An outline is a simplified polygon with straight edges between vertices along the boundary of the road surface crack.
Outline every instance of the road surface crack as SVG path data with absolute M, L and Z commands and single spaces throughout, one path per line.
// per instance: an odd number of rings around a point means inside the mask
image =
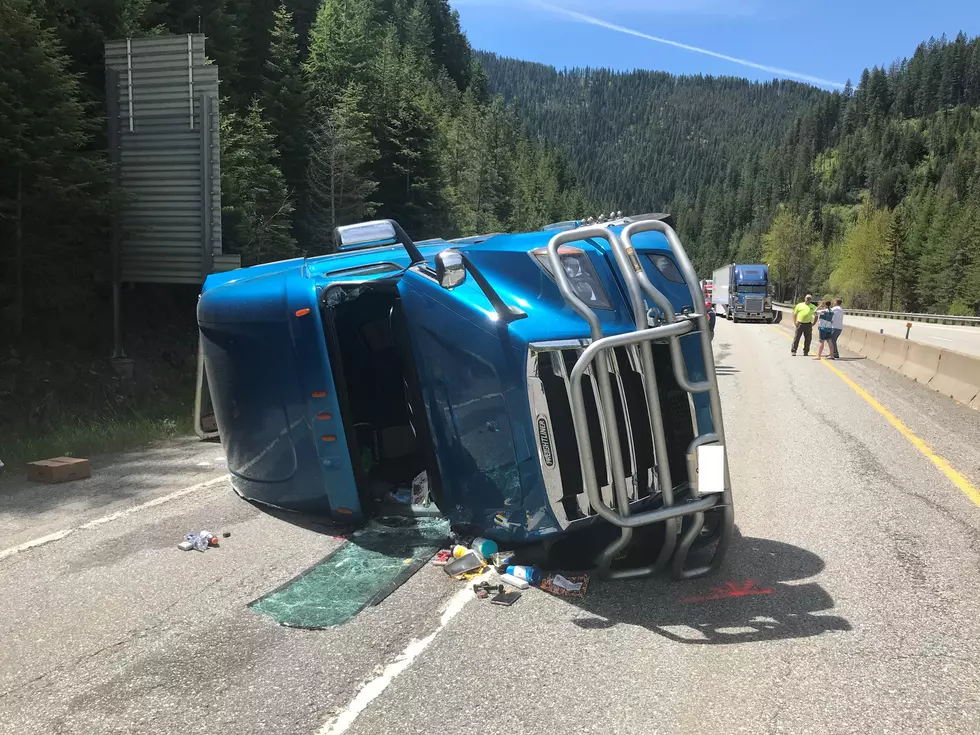
M 18 684 L 7 690 L 0 693 L 0 700 L 5 698 L 53 675 L 72 670 L 99 656 L 104 653 L 123 646 L 128 643 L 145 636 L 168 622 L 164 618 L 171 610 L 186 603 L 186 599 L 181 597 L 157 613 L 155 622 L 141 627 L 133 631 L 121 639 L 105 645 L 96 650 L 77 657 L 72 660 L 57 665 L 44 672 Z M 203 592 L 221 581 L 224 577 L 218 577 L 199 591 Z

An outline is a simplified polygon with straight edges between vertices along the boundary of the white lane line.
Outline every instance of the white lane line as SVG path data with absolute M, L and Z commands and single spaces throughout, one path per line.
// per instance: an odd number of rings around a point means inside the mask
M 74 529 L 68 529 L 53 533 L 43 537 L 37 538 L 14 547 L 12 547 L 0 552 L 0 560 L 18 553 L 55 541 L 62 539 L 72 533 Z
M 389 664 L 378 677 L 364 684 L 358 693 L 343 711 L 332 718 L 317 731 L 317 735 L 339 735 L 347 731 L 357 718 L 368 706 L 372 701 L 382 694 L 398 675 L 405 671 L 446 626 L 475 596 L 469 583 L 465 588 L 456 593 L 450 600 L 441 617 L 438 627 L 428 636 L 420 640 L 413 640 L 393 663 Z
M 13 547 L 0 551 L 0 560 L 14 555 L 64 538 L 80 530 L 88 530 L 106 524 L 149 508 L 161 505 L 202 490 L 209 489 L 227 481 L 227 476 L 223 476 L 202 482 L 146 502 L 90 521 L 73 528 L 64 529 L 45 536 L 34 539 Z

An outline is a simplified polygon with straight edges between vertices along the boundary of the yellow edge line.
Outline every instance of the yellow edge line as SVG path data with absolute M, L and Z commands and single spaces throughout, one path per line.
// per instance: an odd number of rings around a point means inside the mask
M 941 471 L 945 474 L 956 487 L 974 503 L 980 507 L 980 490 L 976 487 L 962 474 L 952 467 L 944 457 L 937 455 L 927 443 L 918 437 L 899 419 L 838 368 L 821 359 L 821 364 L 833 372 L 879 413 Z M 787 338 L 792 339 L 782 328 L 772 326 Z

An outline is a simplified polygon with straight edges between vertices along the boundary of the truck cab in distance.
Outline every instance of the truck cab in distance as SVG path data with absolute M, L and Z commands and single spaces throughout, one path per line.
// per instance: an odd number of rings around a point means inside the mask
M 257 266 L 208 276 L 198 306 L 202 361 L 198 406 L 211 406 L 236 492 L 254 502 L 354 523 L 390 513 L 444 515 L 458 531 L 494 539 L 504 549 L 533 543 L 553 550 L 562 540 L 600 539 L 590 563 L 607 577 L 641 576 L 668 569 L 677 579 L 704 575 L 719 566 L 733 534 L 733 510 L 721 409 L 703 297 L 689 259 L 665 214 L 558 223 L 536 232 L 414 242 L 395 221 L 380 220 L 337 228 L 338 253 Z M 423 492 L 405 504 L 392 503 L 393 493 L 414 486 Z
M 713 275 L 714 291 L 714 302 L 718 311 L 728 319 L 734 321 L 759 321 L 771 323 L 775 320 L 769 280 L 769 267 L 765 264 L 730 264 L 716 270 Z

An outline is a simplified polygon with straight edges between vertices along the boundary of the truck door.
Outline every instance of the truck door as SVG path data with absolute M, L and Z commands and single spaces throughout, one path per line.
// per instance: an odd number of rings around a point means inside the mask
M 468 278 L 451 288 L 443 288 L 431 267 L 423 263 L 407 269 L 398 286 L 400 297 L 400 319 L 408 335 L 442 479 L 446 514 L 480 523 L 501 513 L 506 517 L 522 507 L 521 463 L 532 459 L 522 422 L 511 420 L 518 410 L 517 387 L 515 377 L 523 374 L 523 356 L 510 346 L 506 321 L 496 318 L 495 310 L 482 290 Z

